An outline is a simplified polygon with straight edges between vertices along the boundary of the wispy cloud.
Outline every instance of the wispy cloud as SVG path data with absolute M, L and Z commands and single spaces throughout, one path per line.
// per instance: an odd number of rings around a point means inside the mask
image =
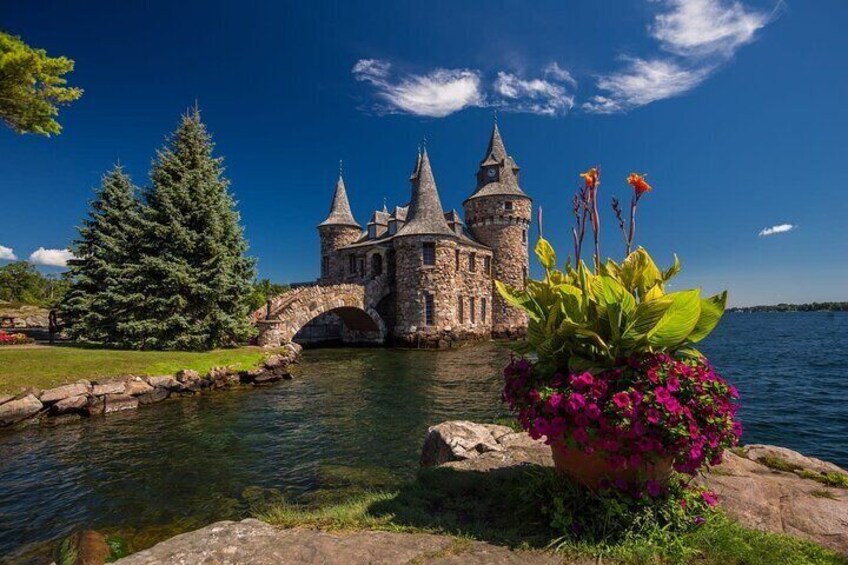
M 787 224 L 781 224 L 766 228 L 762 229 L 759 233 L 759 237 L 771 236 L 772 235 L 789 232 L 797 228 L 799 226 L 795 225 L 786 223 Z
M 14 253 L 14 249 L 0 245 L 0 260 L 7 260 L 12 261 L 17 260 L 17 256 Z
M 433 117 L 443 117 L 468 107 L 483 105 L 484 99 L 481 89 L 479 72 L 466 69 L 437 69 L 421 75 L 410 74 L 394 79 L 390 76 L 391 66 L 389 62 L 373 59 L 364 59 L 357 62 L 352 71 L 355 78 L 373 85 L 377 90 L 377 95 L 384 102 L 377 109 L 392 113 L 405 113 Z
M 623 112 L 659 100 L 673 97 L 684 93 L 697 86 L 707 78 L 713 69 L 709 67 L 695 68 L 687 68 L 669 60 L 659 59 L 647 60 L 638 58 L 629 60 L 626 68 L 622 71 L 598 77 L 597 88 L 604 93 L 596 95 L 582 105 L 583 109 L 589 112 L 605 114 Z
M 599 92 L 581 107 L 591 113 L 608 113 L 623 112 L 660 100 L 680 95 L 695 88 L 730 59 L 741 46 L 752 41 L 756 32 L 774 19 L 777 10 L 769 13 L 748 9 L 739 2 L 722 0 L 652 0 L 663 8 L 649 27 L 649 33 L 666 53 L 649 58 L 628 58 L 626 66 L 621 70 L 599 76 L 596 85 Z
M 574 106 L 574 97 L 568 93 L 564 86 L 551 81 L 537 78 L 533 79 L 524 79 L 514 74 L 502 71 L 498 73 L 493 85 L 494 90 L 500 99 L 496 105 L 509 111 L 522 112 L 544 115 L 561 115 L 566 113 Z M 566 73 L 568 81 L 574 81 L 565 71 L 559 69 L 558 73 Z
M 393 72 L 391 63 L 377 59 L 361 59 L 351 69 L 355 79 L 369 84 L 375 88 L 379 102 L 371 109 L 385 113 L 400 113 L 432 117 L 444 117 L 469 107 L 494 107 L 506 111 L 530 113 L 544 115 L 561 115 L 566 113 L 574 106 L 574 96 L 569 92 L 578 84 L 569 72 L 554 62 L 545 67 L 539 77 L 528 77 L 505 71 L 497 72 L 494 78 L 485 76 L 481 71 L 473 69 L 436 69 L 420 74 L 397 75 Z
M 753 40 L 755 32 L 769 23 L 775 12 L 770 13 L 747 9 L 742 3 L 734 1 L 728 3 L 721 0 L 660 0 L 669 10 L 657 15 L 650 29 L 651 35 L 660 42 L 664 49 L 673 53 L 686 56 L 719 54 L 730 56 L 741 46 Z
M 30 255 L 29 262 L 34 265 L 61 267 L 66 267 L 69 260 L 74 259 L 73 253 L 66 249 L 48 249 L 41 247 Z

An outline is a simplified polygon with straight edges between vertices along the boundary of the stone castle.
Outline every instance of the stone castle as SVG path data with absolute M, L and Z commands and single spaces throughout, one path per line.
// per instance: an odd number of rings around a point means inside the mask
M 476 176 L 476 187 L 463 204 L 465 222 L 455 210 L 444 212 L 426 148 L 420 151 L 411 178 L 411 198 L 408 205 L 374 211 L 364 231 L 352 214 L 344 181 L 340 173 L 328 217 L 319 224 L 321 263 L 319 286 L 347 285 L 380 286 L 379 301 L 374 303 L 371 318 L 383 320 L 382 341 L 389 340 L 401 345 L 445 347 L 455 342 L 496 337 L 518 337 L 526 331 L 527 319 L 523 313 L 507 305 L 494 288 L 495 279 L 523 289 L 528 273 L 528 232 L 531 221 L 531 198 L 520 188 L 519 167 L 507 151 L 496 123 Z

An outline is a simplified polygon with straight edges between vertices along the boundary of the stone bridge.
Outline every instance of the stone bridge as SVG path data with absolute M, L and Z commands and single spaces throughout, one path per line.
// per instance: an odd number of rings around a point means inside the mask
M 385 275 L 375 278 L 363 284 L 353 283 L 302 286 L 271 299 L 267 305 L 251 314 L 253 321 L 259 329 L 258 344 L 264 346 L 277 346 L 291 341 L 299 331 L 311 321 L 325 313 L 333 313 L 341 319 L 347 332 L 356 337 L 356 341 L 383 343 L 387 335 L 387 325 L 376 309 L 377 305 L 388 293 L 389 289 Z

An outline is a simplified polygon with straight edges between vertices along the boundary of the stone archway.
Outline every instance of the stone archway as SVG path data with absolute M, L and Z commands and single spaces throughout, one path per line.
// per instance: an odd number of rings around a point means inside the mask
M 299 331 L 311 321 L 325 313 L 331 312 L 340 318 L 354 340 L 359 335 L 365 341 L 373 343 L 383 343 L 387 334 L 386 325 L 382 318 L 367 300 L 366 286 L 354 284 L 341 284 L 337 285 L 316 285 L 297 288 L 272 300 L 267 307 L 254 312 L 253 318 L 260 330 L 258 341 L 260 345 L 278 345 L 291 341 Z

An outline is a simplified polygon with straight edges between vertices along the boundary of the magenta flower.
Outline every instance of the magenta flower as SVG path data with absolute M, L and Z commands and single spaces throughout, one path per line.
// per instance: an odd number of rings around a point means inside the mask
M 594 382 L 594 379 L 591 373 L 587 372 L 578 375 L 572 376 L 571 381 L 571 386 L 578 390 L 582 390 L 592 386 Z
M 702 491 L 701 495 L 703 499 L 707 504 L 708 506 L 713 507 L 718 504 L 718 496 L 714 492 L 710 491 Z
M 580 410 L 586 403 L 585 397 L 579 393 L 573 393 L 569 398 L 568 403 L 568 407 L 571 412 L 576 412 Z
M 646 410 L 646 418 L 648 422 L 655 425 L 660 423 L 661 419 L 661 413 L 655 407 L 651 407 Z
M 622 391 L 617 393 L 613 397 L 613 402 L 615 406 L 621 409 L 628 408 L 630 405 L 630 397 L 627 393 Z
M 671 392 L 678 392 L 680 389 L 680 382 L 677 377 L 671 376 L 666 382 L 666 388 Z

